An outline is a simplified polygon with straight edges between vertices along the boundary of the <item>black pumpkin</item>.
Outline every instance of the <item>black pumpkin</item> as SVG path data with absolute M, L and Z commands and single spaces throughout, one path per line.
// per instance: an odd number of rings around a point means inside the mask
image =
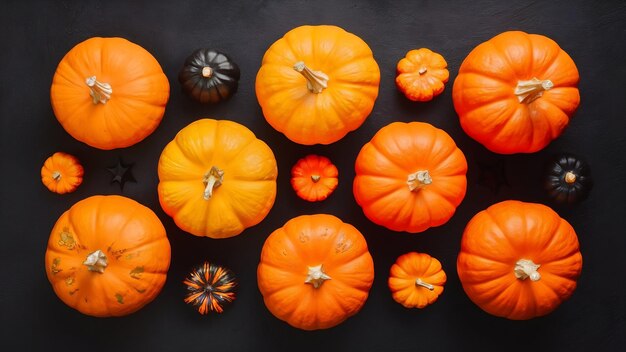
M 240 71 L 238 65 L 234 62 L 224 53 L 215 50 L 202 48 L 195 51 L 186 59 L 183 67 L 179 74 L 178 78 L 184 92 L 194 99 L 202 103 L 217 103 L 227 99 L 236 93 L 240 76 Z
M 207 262 L 204 263 L 193 269 L 183 282 L 186 287 L 187 293 L 185 297 L 184 302 L 193 306 L 200 314 L 204 315 L 210 312 L 222 313 L 226 305 L 232 302 L 235 298 L 235 289 L 237 285 L 236 279 L 233 273 L 227 268 Z
M 549 196 L 559 203 L 572 203 L 584 200 L 588 196 L 593 184 L 590 169 L 586 163 L 581 159 L 571 154 L 562 154 L 550 161 L 547 166 L 544 182 L 544 186 Z

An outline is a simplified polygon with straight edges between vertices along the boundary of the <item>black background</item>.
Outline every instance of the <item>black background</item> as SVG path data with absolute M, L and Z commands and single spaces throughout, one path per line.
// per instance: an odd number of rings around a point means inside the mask
M 0 7 L 0 109 L 1 211 L 0 280 L 1 314 L 0 344 L 10 350 L 226 350 L 339 350 L 343 351 L 532 350 L 624 350 L 625 344 L 625 165 L 626 6 L 623 1 L 392 1 L 204 1 L 76 1 L 3 1 Z M 479 43 L 507 30 L 518 30 L 550 36 L 575 60 L 580 72 L 581 105 L 564 134 L 542 151 L 534 154 L 502 156 L 489 152 L 462 132 L 451 99 L 452 82 L 464 57 Z M 95 194 L 124 194 L 152 208 L 164 223 L 172 246 L 172 261 L 166 285 L 155 301 L 131 316 L 101 319 L 85 316 L 64 305 L 55 295 L 45 276 L 44 255 L 49 232 L 57 218 L 76 201 Z M 465 296 L 456 273 L 456 259 L 464 226 L 475 213 L 506 198 L 548 204 L 572 224 L 578 234 L 584 260 L 582 276 L 572 297 L 548 317 L 519 322 L 493 317 L 480 310 Z M 266 48 L 289 30 L 303 24 L 334 24 L 358 35 L 369 44 L 381 69 L 380 93 L 372 114 L 359 129 L 332 145 L 307 147 L 293 143 L 271 128 L 264 119 L 254 93 L 255 76 Z M 265 221 L 234 238 L 222 240 L 195 237 L 179 230 L 158 205 L 156 164 L 162 149 L 182 127 L 203 116 L 242 122 L 275 151 L 279 169 L 277 201 Z M 313 332 L 298 331 L 275 318 L 266 310 L 256 284 L 256 270 L 263 241 L 271 232 L 296 215 L 329 212 L 358 227 L 367 239 L 374 260 L 376 277 L 369 298 L 361 312 L 335 328 Z M 96 150 L 71 138 L 53 116 L 48 92 L 57 63 L 74 45 L 92 36 L 121 36 L 146 48 L 161 64 L 171 84 L 171 96 L 162 123 L 152 135 L 132 147 L 110 151 Z M 378 129 L 393 121 L 426 121 L 448 132 L 464 152 L 469 163 L 467 195 L 448 224 L 416 235 L 392 232 L 368 222 L 351 193 L 355 156 Z M 186 56 L 197 48 L 207 46 L 225 51 L 239 64 L 242 72 L 238 93 L 229 101 L 216 106 L 202 106 L 183 95 L 176 77 Z M 400 254 L 420 250 L 440 259 L 449 277 L 443 294 L 435 304 L 422 310 L 406 310 L 392 300 L 386 284 L 389 268 Z M 182 280 L 189 267 L 207 259 L 229 266 L 241 279 L 237 301 L 222 316 L 201 316 L 183 303 Z M 428 47 L 447 58 L 451 78 L 443 94 L 430 103 L 413 103 L 397 92 L 394 83 L 396 63 L 410 48 Z M 551 155 L 565 151 L 575 153 L 589 161 L 596 183 L 588 201 L 572 206 L 555 206 L 541 190 L 541 166 Z M 289 186 L 289 170 L 298 158 L 313 152 L 330 157 L 340 169 L 339 187 L 328 200 L 310 204 L 298 198 Z M 85 181 L 74 194 L 59 196 L 50 192 L 40 183 L 39 172 L 43 161 L 56 150 L 75 154 L 86 168 Z M 492 163 L 503 159 L 508 183 L 495 193 L 479 182 L 479 163 Z M 117 184 L 110 185 L 107 169 L 119 159 L 135 163 L 133 170 L 138 183 L 127 183 L 122 193 Z

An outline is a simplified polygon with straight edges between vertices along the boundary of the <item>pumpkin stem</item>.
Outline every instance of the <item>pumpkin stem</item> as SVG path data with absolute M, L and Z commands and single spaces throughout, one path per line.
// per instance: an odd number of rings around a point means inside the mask
M 432 183 L 432 179 L 429 174 L 428 170 L 420 170 L 412 174 L 408 174 L 407 183 L 410 191 L 418 190 Z
M 567 171 L 564 177 L 565 182 L 570 185 L 576 182 L 577 177 L 575 173 L 571 171 Z
M 322 264 L 315 266 L 307 266 L 308 270 L 307 277 L 305 283 L 311 284 L 315 288 L 319 288 L 325 280 L 329 280 L 332 278 L 323 272 Z
M 420 74 L 418 75 L 423 75 L 427 72 L 427 68 L 425 67 L 421 67 L 418 72 Z
M 415 282 L 416 286 L 420 286 L 425 288 L 431 291 L 435 290 L 434 289 L 434 286 L 421 280 L 420 278 L 417 278 Z
M 520 259 L 516 263 L 514 270 L 515 277 L 519 279 L 524 280 L 529 277 L 531 281 L 537 281 L 541 279 L 541 274 L 537 270 L 540 266 L 539 264 L 535 264 L 532 260 Z
M 90 90 L 90 95 L 92 98 L 94 106 L 99 103 L 106 104 L 111 97 L 112 91 L 111 85 L 107 83 L 103 83 L 96 80 L 96 76 L 91 76 L 86 79 L 86 83 Z
M 326 74 L 320 71 L 314 71 L 308 68 L 303 61 L 299 61 L 293 67 L 296 71 L 300 73 L 306 78 L 307 82 L 307 87 L 311 92 L 316 93 L 321 93 L 327 86 L 329 78 Z
M 213 69 L 211 67 L 207 66 L 204 66 L 202 70 L 202 76 L 206 78 L 208 78 L 212 77 L 213 73 Z
M 211 166 L 213 167 L 205 174 L 203 178 L 203 182 L 206 186 L 202 197 L 206 200 L 210 199 L 212 196 L 213 190 L 218 187 L 222 184 L 223 180 L 224 171 L 215 166 Z
M 55 181 L 59 182 L 62 176 L 60 172 L 59 171 L 55 171 L 52 173 L 52 177 Z
M 321 176 L 319 175 L 311 175 L 311 179 L 314 183 L 318 182 L 321 178 Z
M 100 250 L 96 250 L 87 256 L 87 257 L 83 264 L 86 265 L 89 271 L 93 271 L 103 273 L 108 264 L 108 260 L 105 254 Z
M 517 97 L 519 102 L 528 104 L 542 96 L 543 92 L 551 89 L 555 85 L 549 80 L 541 80 L 537 78 L 532 78 L 534 79 L 524 81 L 520 80 L 514 92 Z

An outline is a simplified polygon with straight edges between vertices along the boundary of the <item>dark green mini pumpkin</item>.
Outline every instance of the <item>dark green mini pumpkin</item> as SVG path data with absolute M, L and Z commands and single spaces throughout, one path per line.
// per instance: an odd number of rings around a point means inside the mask
M 204 315 L 210 312 L 222 313 L 225 306 L 232 302 L 235 298 L 235 290 L 237 283 L 234 274 L 227 268 L 207 262 L 204 263 L 193 269 L 183 282 L 186 287 L 187 291 L 184 302 L 193 306 L 200 314 Z
M 570 154 L 563 154 L 558 156 L 549 162 L 546 169 L 546 175 L 544 181 L 544 186 L 549 196 L 559 203 L 572 203 L 584 200 L 588 195 L 592 187 L 593 183 L 589 167 L 582 159 Z
M 240 71 L 238 65 L 234 62 L 224 53 L 215 50 L 202 48 L 195 51 L 187 58 L 178 78 L 184 92 L 194 99 L 202 103 L 217 103 L 227 99 L 236 93 L 240 76 Z

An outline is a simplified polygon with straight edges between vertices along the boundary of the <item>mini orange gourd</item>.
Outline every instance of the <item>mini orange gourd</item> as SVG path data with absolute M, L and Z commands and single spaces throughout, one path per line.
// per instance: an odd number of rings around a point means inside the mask
M 150 53 L 140 46 L 122 38 L 106 38 L 95 37 L 86 40 L 78 44 L 69 51 L 60 62 L 53 78 L 50 94 L 54 114 L 63 127 L 72 137 L 93 147 L 106 150 L 130 146 L 142 140 L 154 131 L 161 122 L 169 96 L 169 83 L 158 62 Z
M 336 188 L 338 184 L 338 170 L 334 164 L 326 157 L 311 154 L 301 159 L 292 167 L 291 174 L 291 184 L 297 195 L 302 199 L 313 202 L 317 201 L 321 201 L 327 198 Z
M 576 233 L 571 225 L 546 205 L 508 200 L 495 204 L 475 215 L 466 226 L 461 243 L 461 249 L 457 261 L 457 271 L 464 290 L 470 299 L 482 309 L 493 315 L 515 320 L 524 320 L 546 315 L 553 311 L 574 292 L 582 267 L 582 258 Z
M 378 94 L 380 78 L 380 70 L 368 45 L 359 37 L 336 26 L 323 25 L 319 26 L 301 26 L 293 29 L 271 45 L 264 55 L 261 66 L 256 77 L 256 95 L 266 120 L 273 128 L 282 133 L 293 142 L 306 145 L 333 143 L 359 127 L 371 112 Z
M 388 285 L 391 291 L 393 299 L 400 304 L 407 308 L 423 308 L 435 302 L 443 292 L 447 277 L 439 261 L 427 254 L 423 253 L 410 252 L 399 257 L 391 267 L 388 281 Z
M 426 48 L 410 50 L 398 63 L 397 67 L 396 86 L 407 98 L 413 101 L 419 101 L 424 102 L 432 100 L 433 98 L 442 93 L 449 78 L 449 72 L 447 69 L 447 63 L 443 56 Z
M 380 129 L 369 142 L 363 146 L 357 157 L 355 165 L 356 175 L 353 184 L 353 191 L 356 201 L 362 208 L 366 216 L 373 222 L 395 231 L 404 231 L 412 233 L 422 232 L 431 227 L 442 225 L 450 219 L 465 196 L 467 164 L 465 156 L 446 132 L 427 123 L 419 122 L 402 123 L 394 122 Z
M 364 237 L 356 228 L 331 215 L 316 214 L 299 216 L 290 220 L 282 227 L 274 231 L 266 240 L 263 247 L 257 273 L 258 286 L 268 310 L 279 319 L 299 329 L 312 330 L 330 328 L 339 324 L 359 311 L 367 299 L 374 277 L 374 265 Z
M 76 203 L 58 219 L 51 232 L 45 256 L 46 274 L 57 296 L 66 304 L 84 314 L 99 317 L 122 316 L 135 312 L 156 298 L 165 283 L 170 261 L 170 245 L 164 228 L 158 217 L 148 208 L 131 199 L 115 195 L 110 196 L 92 196 Z
M 43 184 L 52 192 L 60 194 L 70 193 L 76 190 L 83 180 L 84 170 L 82 166 L 77 158 L 69 154 L 61 152 L 56 152 L 45 161 L 41 169 L 41 179 Z
M 502 33 L 474 48 L 462 63 L 454 83 L 452 95 L 455 109 L 459 116 L 461 125 L 467 134 L 493 152 L 505 154 L 537 152 L 542 149 L 563 132 L 580 103 L 580 97 L 578 89 L 579 75 L 574 60 L 551 39 L 544 36 L 516 31 Z
M 262 221 L 272 208 L 276 195 L 277 164 L 273 153 L 269 146 L 259 139 L 246 127 L 238 123 L 226 120 L 200 119 L 181 129 L 173 140 L 165 146 L 158 163 L 158 192 L 160 204 L 165 212 L 172 217 L 178 227 L 194 235 L 215 238 L 224 238 L 238 235 L 245 229 Z

